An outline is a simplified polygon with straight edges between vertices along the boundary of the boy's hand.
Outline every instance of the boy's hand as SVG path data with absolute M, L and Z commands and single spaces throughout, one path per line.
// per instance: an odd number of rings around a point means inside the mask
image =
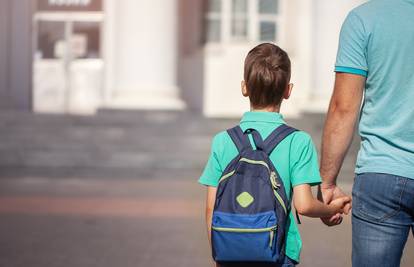
M 347 196 L 338 186 L 325 183 L 322 183 L 318 188 L 318 198 L 319 200 L 324 202 L 324 203 L 328 204 L 334 199 L 342 197 Z M 341 213 L 338 213 L 334 215 L 335 216 L 325 218 L 321 218 L 322 221 L 325 225 L 330 226 L 335 226 L 341 224 L 343 218 L 342 217 Z M 352 207 L 352 199 L 344 208 L 344 214 L 348 215 Z
M 326 225 L 330 227 L 340 225 L 342 223 L 343 217 L 340 213 L 338 213 L 331 217 L 321 218 L 322 222 Z
M 340 197 L 333 200 L 329 203 L 329 206 L 333 208 L 332 209 L 335 214 L 339 213 L 342 214 L 345 212 L 345 207 L 346 209 L 347 205 L 351 203 L 352 199 L 348 196 L 343 196 L 345 197 Z

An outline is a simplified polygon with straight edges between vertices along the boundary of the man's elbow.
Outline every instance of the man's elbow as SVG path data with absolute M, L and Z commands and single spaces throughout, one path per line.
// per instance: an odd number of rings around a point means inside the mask
M 345 102 L 338 99 L 333 99 L 329 109 L 329 113 L 338 115 L 343 117 L 346 116 L 355 116 L 359 111 L 359 104 L 355 103 L 345 103 Z

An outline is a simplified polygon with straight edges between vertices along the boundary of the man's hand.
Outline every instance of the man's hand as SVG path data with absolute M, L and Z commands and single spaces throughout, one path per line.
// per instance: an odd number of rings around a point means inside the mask
M 328 185 L 324 183 L 322 183 L 319 187 L 319 189 L 318 198 L 320 194 L 321 196 L 320 200 L 322 200 L 325 204 L 329 204 L 332 200 L 334 200 L 338 198 L 348 196 L 336 185 Z M 352 207 L 352 203 L 350 203 L 345 206 L 344 210 L 344 214 L 348 215 Z
M 326 204 L 328 204 L 332 201 L 339 198 L 347 196 L 338 186 L 322 183 L 318 188 L 318 199 L 322 201 Z M 341 224 L 342 220 L 342 215 L 338 213 L 338 214 L 335 215 L 329 218 L 321 218 L 322 222 L 326 225 L 329 226 L 333 226 Z M 344 214 L 348 215 L 352 207 L 352 202 L 349 203 L 344 206 Z

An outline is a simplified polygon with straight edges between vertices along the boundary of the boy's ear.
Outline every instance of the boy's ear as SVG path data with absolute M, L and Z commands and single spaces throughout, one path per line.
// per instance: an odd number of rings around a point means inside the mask
M 293 84 L 291 83 L 289 83 L 286 88 L 284 93 L 283 96 L 284 99 L 289 99 L 290 96 L 293 88 Z
M 249 95 L 246 83 L 244 80 L 241 82 L 241 88 L 242 94 L 244 97 L 248 97 Z

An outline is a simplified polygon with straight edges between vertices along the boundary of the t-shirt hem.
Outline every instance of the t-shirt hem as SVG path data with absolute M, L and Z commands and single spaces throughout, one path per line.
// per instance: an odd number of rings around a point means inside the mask
M 366 77 L 367 77 L 368 73 L 366 70 L 358 68 L 351 67 L 339 66 L 335 66 L 335 72 L 346 73 L 352 74 L 359 75 Z
M 208 181 L 206 181 L 201 178 L 198 180 L 198 183 L 202 185 L 207 186 L 217 187 L 218 185 L 216 183 Z
M 295 251 L 296 252 L 290 251 L 286 251 L 285 254 L 286 256 L 295 261 L 298 263 L 300 263 L 300 254 L 299 254 Z
M 310 179 L 302 181 L 296 183 L 292 183 L 292 187 L 299 186 L 297 185 L 309 184 L 311 186 L 315 186 L 321 184 L 321 178 L 316 178 L 314 179 Z

